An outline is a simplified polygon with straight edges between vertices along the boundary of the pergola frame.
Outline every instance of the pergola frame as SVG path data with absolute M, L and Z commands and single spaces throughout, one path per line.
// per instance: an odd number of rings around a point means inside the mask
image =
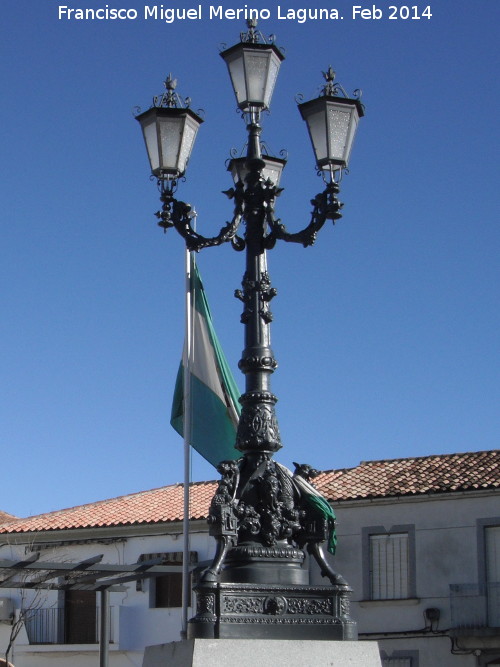
M 0 559 L 0 588 L 59 590 L 74 590 L 99 591 L 101 607 L 99 641 L 99 667 L 109 667 L 109 592 L 125 592 L 124 583 L 161 576 L 170 572 L 178 571 L 179 567 L 160 565 L 162 557 L 131 564 L 101 564 L 103 553 L 78 562 L 59 562 L 39 561 L 40 553 L 34 553 L 22 560 Z

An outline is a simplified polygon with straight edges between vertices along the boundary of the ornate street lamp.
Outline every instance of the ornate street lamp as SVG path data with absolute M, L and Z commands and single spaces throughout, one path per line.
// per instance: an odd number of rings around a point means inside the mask
M 330 175 L 324 190 L 311 201 L 313 208 L 310 223 L 299 232 L 290 232 L 274 215 L 275 198 L 280 194 L 279 179 L 286 160 L 262 153 L 260 116 L 263 109 L 268 109 L 283 53 L 256 30 L 256 22 L 248 21 L 248 32 L 242 34 L 240 43 L 222 52 L 230 74 L 239 109 L 247 122 L 247 156 L 228 161 L 235 185 L 224 193 L 234 201 L 234 216 L 215 237 L 204 237 L 192 227 L 192 207 L 174 197 L 178 177 L 183 176 L 201 119 L 176 96 L 171 78 L 167 79 L 166 101 L 156 101 L 152 109 L 136 116 L 142 126 L 152 170 L 160 186 L 162 209 L 156 215 L 163 230 L 173 227 L 182 235 L 189 250 L 195 251 L 229 242 L 235 249 L 246 253 L 246 267 L 241 289 L 234 294 L 242 301 L 245 346 L 238 366 L 245 376 L 245 391 L 240 398 L 242 409 L 235 446 L 243 455 L 239 460 L 222 462 L 218 468 L 222 478 L 210 507 L 209 526 L 218 546 L 212 564 L 201 572 L 194 587 L 197 595 L 197 613 L 189 624 L 189 637 L 257 637 L 293 639 L 355 639 L 357 627 L 348 614 L 350 587 L 330 566 L 321 548 L 326 541 L 333 547 L 334 515 L 326 500 L 308 482 L 318 473 L 306 464 L 297 465 L 294 474 L 272 458 L 282 446 L 275 412 L 276 396 L 271 392 L 270 379 L 277 365 L 270 343 L 270 302 L 276 294 L 268 274 L 266 253 L 279 240 L 311 246 L 326 221 L 341 218 L 338 180 L 347 165 L 358 120 L 364 114 L 359 98 L 350 99 L 334 81 L 330 67 L 321 96 L 298 107 L 308 125 L 319 171 Z M 309 586 L 308 571 L 304 565 L 306 551 L 315 558 L 328 584 Z
M 269 109 L 271 99 L 281 63 L 284 59 L 282 52 L 272 43 L 261 41 L 261 35 L 256 29 L 256 21 L 248 21 L 249 32 L 243 35 L 241 41 L 220 54 L 227 65 L 239 109 L 245 112 L 255 109 Z
M 175 92 L 177 82 L 170 74 L 165 82 L 166 93 L 153 99 L 153 107 L 135 117 L 140 122 L 153 175 L 163 182 L 176 180 L 184 174 L 193 148 L 198 129 L 203 120 L 189 108 L 189 99 L 183 104 L 181 99 Z
M 347 168 L 359 119 L 364 115 L 364 110 L 359 98 L 350 99 L 340 84 L 334 83 L 335 73 L 330 66 L 328 70 L 324 75 L 326 82 L 321 96 L 317 98 L 299 105 L 299 111 L 307 124 L 315 155 L 318 169 L 332 173 Z

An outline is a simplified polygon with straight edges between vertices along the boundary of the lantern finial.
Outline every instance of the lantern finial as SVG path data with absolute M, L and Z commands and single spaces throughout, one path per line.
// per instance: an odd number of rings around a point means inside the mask
M 246 20 L 247 29 L 248 28 L 247 32 L 240 32 L 240 41 L 244 43 L 251 44 L 273 44 L 275 40 L 275 35 L 272 34 L 267 37 L 265 37 L 261 31 L 257 29 L 258 20 L 255 18 L 250 18 Z
M 322 73 L 325 79 L 326 83 L 323 87 L 323 92 L 322 90 L 323 95 L 335 95 L 335 86 L 334 81 L 336 74 L 331 65 L 330 65 L 327 71 Z
M 153 107 L 172 108 L 188 108 L 191 102 L 191 98 L 187 97 L 183 99 L 179 94 L 175 92 L 177 85 L 177 79 L 173 77 L 170 72 L 164 82 L 165 92 L 153 98 Z

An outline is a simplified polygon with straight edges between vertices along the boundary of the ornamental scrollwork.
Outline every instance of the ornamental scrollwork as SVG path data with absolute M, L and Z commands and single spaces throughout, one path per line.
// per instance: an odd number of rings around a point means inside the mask
M 241 614 L 250 613 L 263 613 L 264 598 L 260 597 L 223 597 L 223 613 L 237 613 Z
M 292 598 L 288 600 L 288 614 L 321 615 L 332 615 L 333 613 L 332 601 L 329 599 L 324 599 Z
M 350 612 L 350 600 L 346 595 L 342 595 L 340 599 L 341 614 L 344 616 L 349 616 Z
M 205 595 L 197 595 L 197 614 L 215 614 L 215 597 L 213 594 Z
M 242 283 L 243 290 L 237 289 L 234 294 L 244 305 L 244 310 L 241 316 L 241 322 L 246 323 L 250 320 L 254 312 L 258 312 L 267 325 L 272 321 L 273 317 L 269 307 L 269 303 L 277 294 L 277 290 L 271 286 L 269 274 L 265 271 L 260 273 L 260 280 L 254 280 L 249 277 L 248 273 L 245 274 Z
M 236 449 L 243 452 L 250 449 L 254 449 L 264 451 L 276 451 L 282 447 L 281 442 L 278 424 L 273 405 L 265 403 L 254 403 L 248 404 L 249 400 L 249 396 L 244 394 L 240 399 L 243 405 L 237 432 Z

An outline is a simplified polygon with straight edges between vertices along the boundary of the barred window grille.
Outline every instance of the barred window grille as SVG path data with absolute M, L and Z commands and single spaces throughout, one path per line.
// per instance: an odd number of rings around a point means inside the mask
M 372 600 L 397 599 L 404 599 L 409 597 L 409 537 L 407 533 L 393 533 L 393 534 L 370 535 L 370 592 Z M 392 667 L 405 667 L 411 663 L 386 663 Z

